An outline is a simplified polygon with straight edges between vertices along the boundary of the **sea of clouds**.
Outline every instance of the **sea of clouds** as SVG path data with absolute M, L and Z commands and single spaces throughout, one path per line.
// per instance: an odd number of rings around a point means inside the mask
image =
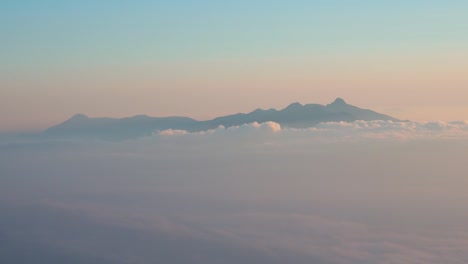
M 357 263 L 468 263 L 468 210 L 466 206 L 468 182 L 467 172 L 468 122 L 417 122 L 357 121 L 350 123 L 340 122 L 324 123 L 312 128 L 297 129 L 285 128 L 274 122 L 256 123 L 195 133 L 175 130 L 157 131 L 150 137 L 120 142 L 110 142 L 91 140 L 20 140 L 11 136 L 0 139 L 0 263 L 276 263 Z

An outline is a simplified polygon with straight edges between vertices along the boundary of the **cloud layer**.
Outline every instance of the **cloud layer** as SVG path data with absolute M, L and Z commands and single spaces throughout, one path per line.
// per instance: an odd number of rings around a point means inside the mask
M 468 122 L 408 122 L 358 121 L 351 123 L 323 123 L 313 128 L 301 129 L 281 128 L 277 123 L 252 124 L 197 133 L 169 130 L 160 132 L 150 137 L 122 142 L 80 141 L 53 141 L 0 144 L 0 243 L 2 247 L 0 262 L 45 263 L 221 263 L 304 263 L 333 264 L 467 263 L 468 231 L 468 211 L 466 207 L 468 181 L 466 157 Z
M 347 139 L 351 140 L 364 139 L 389 139 L 410 140 L 408 139 L 462 138 L 468 136 L 468 122 L 464 121 L 444 122 L 440 121 L 428 122 L 414 122 L 410 121 L 404 122 L 382 121 L 361 121 L 351 122 L 331 122 L 321 123 L 314 127 L 301 129 L 282 128 L 279 124 L 274 122 L 258 123 L 254 123 L 226 128 L 221 126 L 217 129 L 194 133 L 190 133 L 182 130 L 167 130 L 155 133 L 164 136 L 196 135 L 201 136 L 225 134 L 230 135 L 265 134 L 297 135 L 310 136 L 319 139 L 336 139 L 340 140 Z

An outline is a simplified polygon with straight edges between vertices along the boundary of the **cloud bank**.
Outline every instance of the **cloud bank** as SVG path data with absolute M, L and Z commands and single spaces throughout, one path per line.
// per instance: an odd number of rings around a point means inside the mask
M 283 128 L 276 122 L 254 123 L 226 128 L 222 126 L 214 130 L 192 133 L 182 130 L 168 130 L 156 132 L 157 135 L 166 136 L 174 136 L 189 135 L 196 136 L 221 135 L 219 134 L 232 135 L 262 134 L 295 135 L 309 136 L 319 139 L 347 139 L 351 140 L 364 139 L 397 139 L 401 140 L 420 139 L 433 139 L 440 138 L 444 139 L 455 138 L 462 138 L 468 136 L 468 121 L 462 121 L 444 122 L 440 121 L 426 122 L 417 122 L 409 121 L 405 122 L 383 121 L 359 121 L 351 122 L 331 122 L 321 123 L 314 127 L 301 129 Z
M 150 263 L 315 263 L 320 264 L 405 263 L 467 263 L 468 232 L 467 187 L 468 186 L 466 152 L 468 145 L 468 122 L 411 122 L 358 121 L 351 123 L 323 123 L 313 128 L 297 129 L 283 128 L 272 122 L 261 124 L 256 123 L 196 133 L 173 130 L 162 131 L 143 139 L 120 142 L 87 141 L 53 141 L 0 144 L 0 262 L 11 263 Z

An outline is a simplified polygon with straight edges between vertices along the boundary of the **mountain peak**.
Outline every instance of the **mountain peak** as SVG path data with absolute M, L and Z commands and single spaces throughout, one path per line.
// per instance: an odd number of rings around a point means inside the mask
M 70 120 L 81 120 L 86 119 L 89 117 L 83 114 L 76 114 L 69 119 Z
M 284 109 L 294 109 L 302 107 L 303 105 L 298 102 L 295 102 L 291 104 Z
M 334 100 L 335 101 L 330 104 L 332 105 L 347 105 L 347 103 L 341 98 L 337 98 Z

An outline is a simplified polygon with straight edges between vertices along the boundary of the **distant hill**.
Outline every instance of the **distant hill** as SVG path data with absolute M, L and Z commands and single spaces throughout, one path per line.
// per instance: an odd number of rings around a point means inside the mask
M 335 122 L 339 121 L 352 122 L 358 120 L 385 120 L 400 121 L 398 119 L 366 109 L 362 109 L 348 104 L 341 98 L 338 98 L 329 105 L 311 104 L 303 105 L 299 103 L 293 103 L 281 110 L 271 109 L 266 110 L 258 109 L 249 113 L 241 113 L 225 116 L 215 118 L 211 120 L 201 121 L 186 117 L 151 117 L 144 115 L 118 119 L 114 118 L 90 118 L 81 114 L 76 115 L 61 124 L 51 127 L 42 134 L 48 137 L 71 138 L 93 138 L 115 140 L 135 138 L 152 135 L 156 131 L 161 131 L 170 129 L 179 130 L 185 130 L 191 132 L 203 131 L 216 128 L 220 126 L 229 127 L 255 122 L 262 123 L 269 121 L 279 123 L 282 127 L 299 128 L 312 127 L 322 122 Z

